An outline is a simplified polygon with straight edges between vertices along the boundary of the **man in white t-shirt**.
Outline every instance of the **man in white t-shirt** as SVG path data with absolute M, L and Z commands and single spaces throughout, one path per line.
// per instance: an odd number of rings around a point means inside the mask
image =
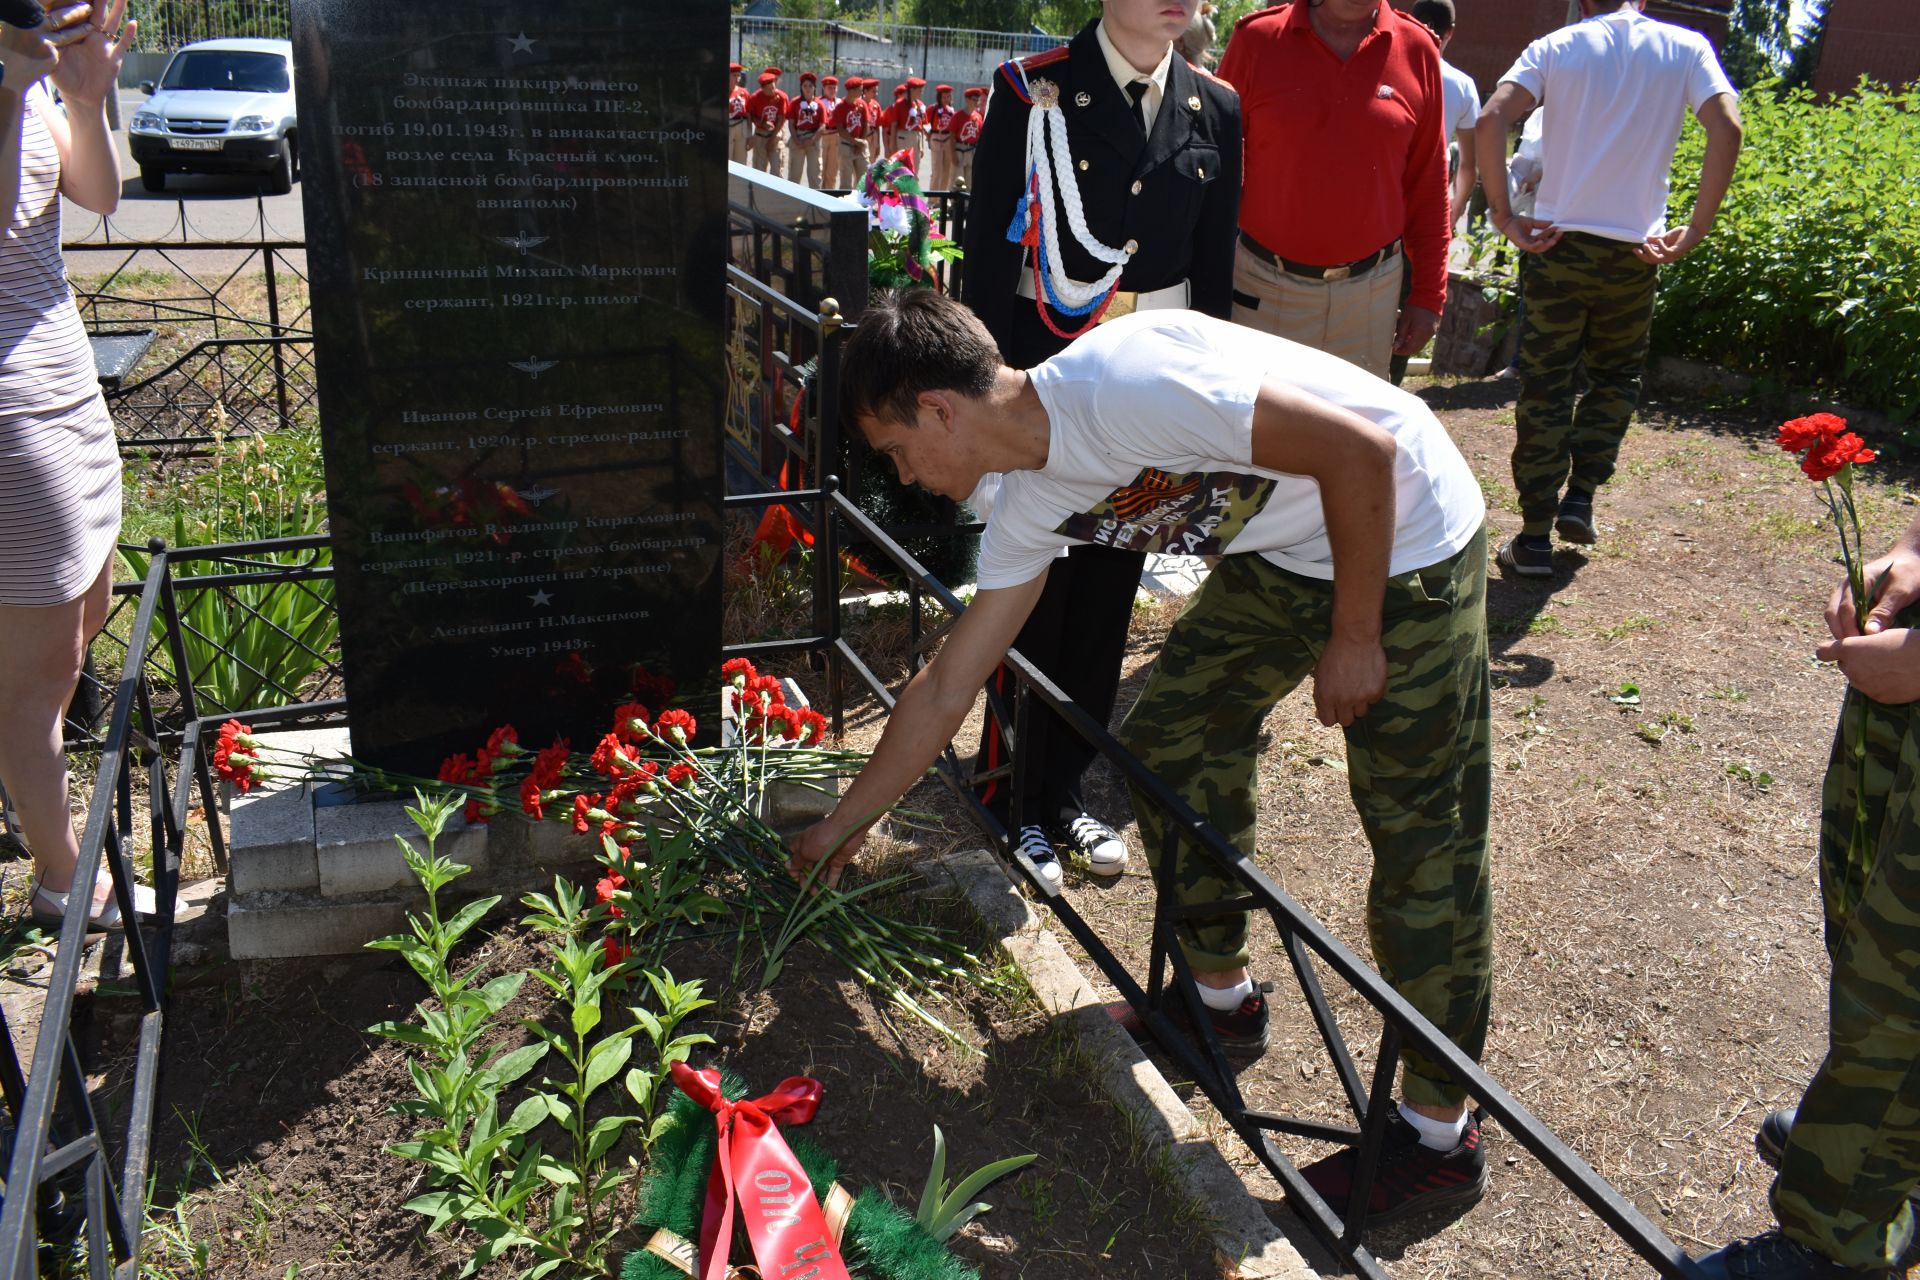
M 1501 564 L 1518 575 L 1552 575 L 1551 529 L 1571 543 L 1594 543 L 1593 493 L 1612 476 L 1619 446 L 1637 405 L 1660 264 L 1679 260 L 1710 232 L 1731 179 L 1742 140 L 1736 95 L 1709 43 L 1698 32 L 1646 18 L 1643 0 L 1579 0 L 1584 20 L 1533 42 L 1505 75 L 1477 125 L 1481 155 L 1500 155 L 1509 129 L 1537 104 L 1547 106 L 1535 217 L 1517 217 L 1499 183 L 1486 187 L 1490 220 L 1519 248 L 1539 256 L 1526 276 L 1513 471 L 1522 509 L 1523 530 L 1499 550 Z M 1696 113 L 1708 136 L 1698 193 L 1688 225 L 1669 230 L 1665 217 L 1675 147 L 1688 109 Z M 1590 387 L 1578 396 L 1575 379 L 1583 365 Z
M 826 857 L 835 880 L 874 820 L 920 778 L 957 731 L 1034 604 L 1061 547 L 1081 543 L 1223 557 L 1174 627 L 1121 735 L 1129 749 L 1239 850 L 1254 854 L 1259 731 L 1270 707 L 1310 675 L 1319 719 L 1346 727 L 1350 784 L 1375 860 L 1367 908 L 1376 964 L 1398 991 L 1470 1056 L 1482 1051 L 1489 1013 L 1491 928 L 1486 845 L 1490 772 L 1483 495 L 1459 451 L 1422 402 L 1336 356 L 1192 311 L 1142 311 L 1093 329 L 1059 354 L 1026 372 L 1004 366 L 986 329 L 966 308 L 930 290 L 874 301 L 847 347 L 841 388 L 846 416 L 909 482 L 960 500 L 993 470 L 1005 474 L 981 544 L 978 593 L 935 659 L 909 682 L 874 754 L 832 814 L 793 842 L 792 868 L 799 875 Z M 1485 1188 L 1485 1160 L 1461 1090 L 1442 1067 L 1410 1053 L 1369 1218 L 1472 1203 Z M 1267 1047 L 1267 1002 L 1248 972 L 1248 914 L 1232 910 L 1180 920 L 1175 933 L 1198 982 L 1197 996 L 1174 995 L 1171 1012 L 1189 1020 L 1201 1010 L 1228 1054 L 1257 1056 Z M 1182 903 L 1206 907 L 1241 896 L 1242 883 L 1184 839 L 1171 879 Z M 1354 1160 L 1344 1151 L 1305 1171 L 1328 1204 L 1346 1206 Z M 1150 862 L 1163 852 L 1164 815 L 1139 792 L 1134 807 Z
M 1456 29 L 1456 13 L 1453 0 L 1416 0 L 1408 12 L 1430 30 L 1440 44 L 1444 125 L 1450 145 L 1450 225 L 1458 226 L 1465 212 L 1477 179 L 1477 141 L 1475 132 L 1481 105 L 1478 88 L 1472 77 L 1444 59 Z

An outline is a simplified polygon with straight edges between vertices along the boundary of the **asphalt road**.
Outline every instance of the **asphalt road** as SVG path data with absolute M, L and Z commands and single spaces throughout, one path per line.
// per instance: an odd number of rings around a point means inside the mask
M 142 187 L 123 128 L 116 132 L 124 178 L 119 208 L 108 220 L 63 200 L 63 239 L 68 243 L 114 241 L 255 241 L 263 237 L 277 241 L 305 241 L 301 184 L 297 180 L 292 193 L 281 197 L 267 194 L 263 180 L 250 175 L 169 175 L 164 193 L 147 193 Z M 121 119 L 124 125 L 147 99 L 136 89 L 121 92 Z

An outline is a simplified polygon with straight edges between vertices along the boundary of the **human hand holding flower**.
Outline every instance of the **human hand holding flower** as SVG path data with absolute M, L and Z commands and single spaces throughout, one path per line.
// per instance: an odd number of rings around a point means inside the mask
M 1835 662 L 1851 686 L 1861 694 L 1882 704 L 1899 705 L 1920 701 L 1920 632 L 1910 628 L 1895 628 L 1830 640 L 1818 647 L 1816 654 L 1821 660 Z

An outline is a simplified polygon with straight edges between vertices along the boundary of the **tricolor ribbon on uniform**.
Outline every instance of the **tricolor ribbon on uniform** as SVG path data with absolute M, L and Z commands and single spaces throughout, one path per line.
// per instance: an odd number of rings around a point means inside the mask
M 727 1280 L 728 1257 L 737 1210 L 744 1223 L 760 1273 L 788 1280 L 850 1280 L 806 1173 L 776 1128 L 777 1124 L 807 1124 L 817 1111 L 823 1087 L 816 1079 L 790 1076 L 771 1093 L 752 1099 L 728 1100 L 722 1093 L 720 1072 L 712 1069 L 697 1071 L 677 1062 L 672 1067 L 673 1080 L 682 1091 L 715 1114 L 718 1139 L 715 1162 L 708 1181 L 699 1244 L 700 1280 Z

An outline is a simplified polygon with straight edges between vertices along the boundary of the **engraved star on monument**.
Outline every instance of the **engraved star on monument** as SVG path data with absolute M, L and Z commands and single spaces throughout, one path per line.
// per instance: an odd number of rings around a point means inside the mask
M 529 37 L 522 31 L 517 36 L 510 38 L 510 52 L 532 54 L 535 39 Z
M 543 590 L 539 590 L 528 597 L 532 605 L 536 607 L 543 607 L 550 606 L 552 602 L 552 596 Z
M 509 362 L 510 367 L 527 374 L 536 380 L 543 373 L 556 366 L 559 362 L 554 360 L 543 360 L 530 356 L 526 361 Z

